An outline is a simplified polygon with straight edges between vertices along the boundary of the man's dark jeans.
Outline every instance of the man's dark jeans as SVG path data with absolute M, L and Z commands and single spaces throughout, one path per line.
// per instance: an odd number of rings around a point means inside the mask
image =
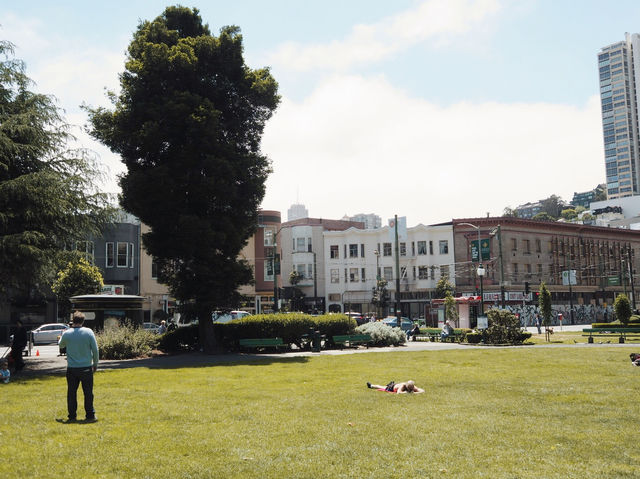
M 95 412 L 93 406 L 93 368 L 91 366 L 80 368 L 67 368 L 66 374 L 68 389 L 67 393 L 68 415 L 69 419 L 76 419 L 77 403 L 77 390 L 80 383 L 82 384 L 84 399 L 84 405 L 86 417 L 90 419 L 95 417 Z

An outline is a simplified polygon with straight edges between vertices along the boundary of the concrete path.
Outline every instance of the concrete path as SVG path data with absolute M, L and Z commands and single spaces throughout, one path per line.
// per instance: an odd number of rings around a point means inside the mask
M 283 353 L 270 353 L 252 354 L 240 353 L 213 355 L 196 352 L 163 355 L 140 359 L 126 360 L 102 360 L 99 365 L 99 370 L 117 369 L 139 367 L 169 369 L 173 368 L 207 366 L 219 364 L 243 362 L 270 359 L 278 359 L 327 356 L 335 355 L 397 352 L 431 351 L 446 350 L 470 350 L 480 348 L 496 348 L 491 346 L 421 341 L 411 341 L 402 346 L 396 347 L 349 348 L 333 350 L 324 350 L 320 352 L 300 351 L 294 351 Z M 25 377 L 52 374 L 63 374 L 66 369 L 66 357 L 47 355 L 39 357 L 31 356 L 25 360 L 27 365 L 19 375 Z M 625 344 L 612 343 L 608 344 L 595 344 L 579 343 L 574 345 L 562 344 L 549 344 L 525 346 L 505 346 L 510 348 L 533 347 L 537 348 L 562 347 L 582 348 L 613 347 L 636 349 L 640 350 L 639 343 Z M 579 331 L 585 326 L 564 326 L 563 331 Z M 533 329 L 532 333 L 537 334 L 536 328 L 527 328 Z

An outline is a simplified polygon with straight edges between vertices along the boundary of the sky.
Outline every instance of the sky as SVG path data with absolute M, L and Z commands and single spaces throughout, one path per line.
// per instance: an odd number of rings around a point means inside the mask
M 197 8 L 214 35 L 225 25 L 238 25 L 243 33 L 245 61 L 250 68 L 269 67 L 278 84 L 282 102 L 265 127 L 261 149 L 273 163 L 262 208 L 281 211 L 283 222 L 292 203 L 304 203 L 311 217 L 333 219 L 360 213 L 375 213 L 384 219 L 406 215 L 408 226 L 446 222 L 452 219 L 501 215 L 504 209 L 556 195 L 569 202 L 575 192 L 588 191 L 606 181 L 596 56 L 600 48 L 624 39 L 625 32 L 640 32 L 640 3 L 636 0 L 406 0 L 307 0 L 229 0 L 182 3 Z M 118 193 L 117 176 L 125 170 L 119 158 L 83 132 L 87 119 L 81 104 L 110 107 L 105 91 L 119 91 L 118 75 L 124 70 L 126 49 L 140 21 L 155 19 L 171 3 L 149 0 L 98 2 L 33 0 L 17 3 L 4 0 L 0 9 L 0 38 L 15 44 L 15 57 L 24 61 L 35 90 L 56 96 L 81 145 L 95 151 L 108 176 L 103 191 Z

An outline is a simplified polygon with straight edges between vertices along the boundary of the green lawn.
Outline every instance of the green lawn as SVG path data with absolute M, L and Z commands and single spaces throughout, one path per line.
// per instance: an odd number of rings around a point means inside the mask
M 81 477 L 122 478 L 350 478 L 433 477 L 472 478 L 608 478 L 640 477 L 640 449 L 637 444 L 640 369 L 630 366 L 628 347 L 526 348 L 507 348 L 361 354 L 310 358 L 264 359 L 259 362 L 176 369 L 133 369 L 99 372 L 96 376 L 96 409 L 100 421 L 94 424 L 60 424 L 54 419 L 66 417 L 65 382 L 62 376 L 35 378 L 1 385 L 4 409 L 0 423 L 4 460 L 0 466 L 2 477 L 42 478 Z M 365 388 L 366 381 L 383 383 L 412 378 L 428 391 L 421 395 L 394 395 Z

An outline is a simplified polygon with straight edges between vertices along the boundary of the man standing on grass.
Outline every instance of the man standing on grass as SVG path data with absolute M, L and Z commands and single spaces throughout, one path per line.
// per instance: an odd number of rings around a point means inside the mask
M 93 374 L 97 368 L 99 356 L 96 338 L 92 330 L 83 326 L 85 318 L 84 314 L 76 311 L 73 315 L 71 328 L 64 332 L 60 339 L 59 348 L 66 348 L 67 360 L 67 392 L 68 422 L 76 422 L 77 400 L 77 390 L 80 383 L 82 384 L 86 417 L 86 422 L 96 422 L 96 418 L 93 403 Z

